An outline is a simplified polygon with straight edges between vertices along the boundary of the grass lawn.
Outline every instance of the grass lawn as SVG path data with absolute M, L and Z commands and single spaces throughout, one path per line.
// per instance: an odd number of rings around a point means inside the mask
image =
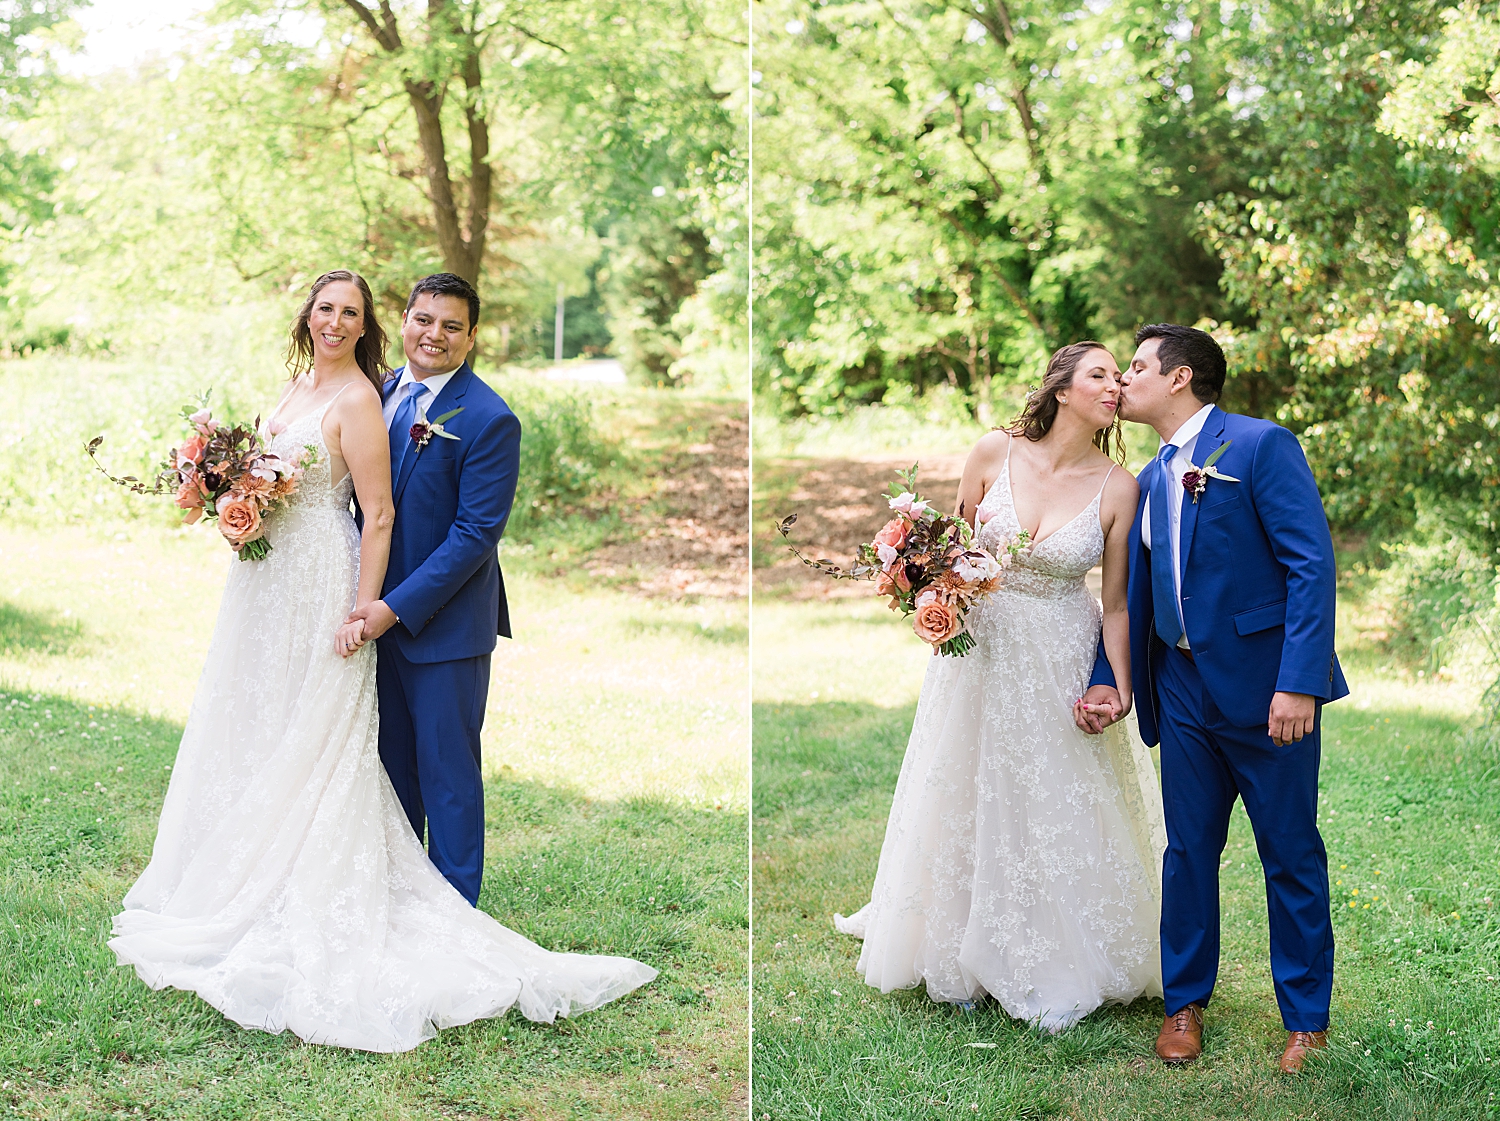
M 591 580 L 561 542 L 505 560 L 516 638 L 496 650 L 484 740 L 488 837 L 482 909 L 551 949 L 631 954 L 661 969 L 657 982 L 597 1012 L 545 1028 L 515 1015 L 451 1030 L 404 1056 L 348 1052 L 240 1029 L 189 993 L 150 991 L 103 946 L 122 895 L 148 860 L 156 819 L 231 557 L 212 529 L 171 530 L 152 518 L 99 517 L 92 524 L 45 527 L 25 518 L 0 526 L 0 1115 L 34 1118 L 614 1118 L 743 1117 L 746 1091 L 746 623 L 743 597 L 648 598 L 627 582 Z M 685 428 L 714 413 L 712 402 L 684 406 Z M 637 413 L 665 405 L 643 393 Z M 57 468 L 58 487 L 78 481 Z
M 859 943 L 834 931 L 829 916 L 853 911 L 867 900 L 927 653 L 905 623 L 867 599 L 812 600 L 758 595 L 754 611 L 754 953 L 753 1116 L 757 1121 L 977 1117 L 1350 1119 L 1479 1118 L 1500 1115 L 1500 826 L 1500 755 L 1491 734 L 1471 729 L 1472 691 L 1452 683 L 1427 683 L 1384 667 L 1374 650 L 1348 649 L 1354 696 L 1326 709 L 1320 821 L 1330 853 L 1337 943 L 1331 1053 L 1312 1061 L 1298 1080 L 1279 1075 L 1274 1064 L 1284 1040 L 1269 973 L 1263 881 L 1247 818 L 1236 808 L 1222 872 L 1224 935 L 1220 981 L 1208 1014 L 1205 1057 L 1187 1068 L 1167 1069 L 1150 1052 L 1163 1010 L 1159 999 L 1101 1011 L 1055 1038 L 1012 1021 L 991 1002 L 969 1017 L 929 1001 L 921 990 L 881 995 L 855 973 Z

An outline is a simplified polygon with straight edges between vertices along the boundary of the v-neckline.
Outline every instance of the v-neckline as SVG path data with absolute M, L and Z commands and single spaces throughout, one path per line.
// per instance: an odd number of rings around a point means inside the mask
M 1031 540 L 1027 546 L 1033 550 L 1068 528 L 1092 510 L 1102 497 L 1103 489 L 1102 484 L 1100 490 L 1088 504 L 1070 519 L 1042 538 Z M 1024 531 L 1014 500 L 1013 478 L 1009 470 L 1010 457 L 1008 453 L 1003 469 L 1005 479 L 1007 500 L 1010 504 L 1012 517 L 1019 529 Z M 1106 484 L 1109 472 L 1106 471 Z

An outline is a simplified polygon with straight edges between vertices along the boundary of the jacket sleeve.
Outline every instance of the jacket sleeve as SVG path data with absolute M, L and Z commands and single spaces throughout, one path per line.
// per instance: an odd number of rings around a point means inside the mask
M 1092 675 L 1089 681 L 1089 687 L 1100 685 L 1106 685 L 1112 687 L 1117 687 L 1117 681 L 1107 657 L 1101 631 L 1097 646 L 1096 655 Z
M 1317 486 L 1300 444 L 1291 432 L 1278 426 L 1270 428 L 1258 443 L 1254 455 L 1252 500 L 1275 557 L 1286 570 L 1286 602 L 1284 642 L 1276 691 L 1303 693 L 1326 700 L 1331 697 L 1336 607 L 1336 566 L 1331 536 Z
M 494 554 L 511 512 L 517 484 L 521 435 L 520 421 L 508 411 L 497 416 L 474 437 L 459 472 L 457 513 L 445 539 L 427 559 L 383 599 L 415 638 L 433 617 L 464 585 L 487 559 Z

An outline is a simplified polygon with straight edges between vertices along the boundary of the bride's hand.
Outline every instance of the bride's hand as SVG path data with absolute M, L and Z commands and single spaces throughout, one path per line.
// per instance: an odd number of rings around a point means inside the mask
M 360 649 L 364 644 L 366 640 L 363 620 L 356 620 L 342 624 L 336 633 L 335 643 L 336 651 L 341 657 L 347 658 Z
M 1076 725 L 1087 734 L 1096 735 L 1112 724 L 1123 718 L 1129 709 L 1114 687 L 1103 685 L 1092 686 L 1073 706 L 1073 715 Z

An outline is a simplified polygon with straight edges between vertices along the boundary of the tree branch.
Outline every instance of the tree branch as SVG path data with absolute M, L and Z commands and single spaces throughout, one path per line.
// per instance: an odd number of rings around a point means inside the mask
M 364 23 L 381 47 L 392 53 L 401 50 L 403 45 L 395 17 L 388 0 L 380 0 L 380 18 L 359 0 L 344 0 L 345 5 Z
M 1005 0 L 989 0 L 983 5 L 970 3 L 965 5 L 965 10 L 970 17 L 979 22 L 1003 48 L 1012 76 L 1012 87 L 1009 97 L 1020 118 L 1032 165 L 1044 183 L 1052 180 L 1040 144 L 1040 132 L 1036 125 L 1025 81 L 1014 57 L 1014 50 L 1016 39 L 1013 23 Z

